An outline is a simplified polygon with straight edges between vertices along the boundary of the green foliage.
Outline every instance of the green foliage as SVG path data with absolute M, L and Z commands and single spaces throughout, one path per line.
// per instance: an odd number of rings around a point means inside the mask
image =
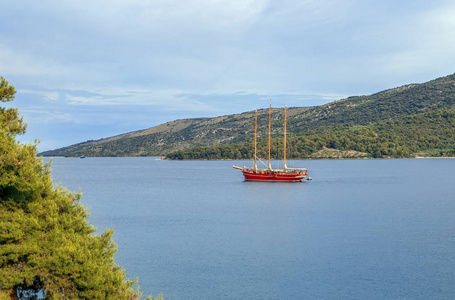
M 60 186 L 54 187 L 50 173 L 49 164 L 43 165 L 41 158 L 36 158 L 36 145 L 19 144 L 15 138 L 17 134 L 24 133 L 26 126 L 19 117 L 16 109 L 8 109 L 0 108 L 0 115 L 0 175 L 0 299 L 15 299 L 14 295 L 18 293 L 25 299 L 32 299 L 41 294 L 47 299 L 135 299 L 140 297 L 140 291 L 132 289 L 136 282 L 125 279 L 125 271 L 114 262 L 114 254 L 117 249 L 112 240 L 112 228 L 99 235 L 95 234 L 95 229 L 86 222 L 89 214 L 80 202 L 81 194 L 73 194 Z M 1 78 L 0 98 L 2 102 L 14 100 L 14 87 Z
M 412 84 L 366 96 L 352 97 L 317 107 L 289 108 L 287 121 L 289 136 L 290 156 L 296 158 L 310 158 L 325 157 L 326 148 L 339 150 L 342 157 L 353 157 L 345 151 L 359 151 L 358 157 L 412 157 L 416 155 L 453 156 L 454 149 L 452 112 L 455 105 L 455 74 L 421 84 Z M 169 158 L 178 159 L 250 159 L 252 155 L 252 143 L 254 136 L 254 112 L 218 117 L 181 120 L 167 123 L 148 130 L 139 131 L 97 141 L 90 141 L 44 153 L 46 155 L 81 156 L 144 156 L 165 155 Z M 272 133 L 276 144 L 281 144 L 283 109 L 272 109 Z M 268 109 L 258 110 L 258 133 L 264 137 L 268 131 Z M 272 151 L 280 158 L 279 151 L 272 146 Z
M 455 156 L 455 74 L 422 84 L 404 86 L 399 88 L 389 90 L 369 96 L 352 97 L 292 114 L 288 120 L 288 130 L 293 133 L 288 138 L 288 158 L 328 158 L 325 149 L 335 149 L 341 152 L 341 157 L 353 157 L 346 152 L 354 151 L 358 153 L 357 157 L 372 157 L 376 158 L 395 157 L 436 156 L 434 157 Z M 244 159 L 253 157 L 252 148 L 244 144 L 201 147 L 170 153 L 165 156 L 170 159 Z M 272 143 L 272 156 L 278 158 L 283 156 L 282 150 L 275 147 L 281 143 L 283 138 L 275 136 Z M 259 153 L 264 153 L 265 140 L 260 140 L 259 145 Z M 241 155 L 237 154 L 240 149 L 248 149 L 248 153 Z M 235 153 L 236 155 L 224 155 L 224 153 Z M 282 126 L 278 121 L 274 126 Z
M 324 127 L 308 133 L 288 136 L 288 150 L 287 157 L 292 159 L 311 158 L 328 158 L 330 157 L 320 152 L 324 149 L 336 149 L 342 151 L 355 151 L 362 154 L 353 157 L 368 157 L 378 158 L 391 157 L 396 158 L 422 156 L 454 156 L 455 150 L 455 106 L 382 121 L 366 125 L 335 125 Z M 167 159 L 249 159 L 253 157 L 254 149 L 250 142 L 241 144 L 221 145 L 207 147 L 200 147 L 172 153 L 167 155 Z M 272 139 L 271 153 L 272 157 L 277 158 L 283 157 L 283 138 L 276 138 Z M 266 157 L 267 149 L 267 139 L 261 139 L 258 143 L 258 156 Z M 347 155 L 342 157 L 352 157 Z

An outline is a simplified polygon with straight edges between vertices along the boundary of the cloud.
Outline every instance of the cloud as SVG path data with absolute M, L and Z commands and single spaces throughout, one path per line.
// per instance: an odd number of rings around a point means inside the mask
M 30 121 L 30 128 L 37 126 L 36 134 L 42 134 L 45 127 L 47 136 L 52 140 L 52 132 L 58 141 L 46 144 L 68 143 L 67 136 L 80 139 L 85 133 L 92 138 L 95 134 L 87 132 L 89 127 L 100 134 L 114 134 L 149 127 L 180 118 L 214 116 L 247 111 L 263 105 L 269 97 L 277 104 L 286 101 L 289 106 L 317 105 L 352 95 L 367 94 L 412 82 L 416 83 L 453 73 L 455 68 L 453 57 L 455 53 L 455 5 L 446 0 L 404 2 L 388 0 L 378 1 L 343 0 L 244 0 L 155 0 L 43 1 L 35 2 L 16 0 L 3 3 L 2 9 L 9 12 L 0 18 L 0 73 L 19 90 L 15 103 Z M 56 127 L 65 128 L 70 134 L 60 135 Z
M 42 109 L 27 109 L 22 111 L 22 114 L 27 117 L 27 122 L 35 124 L 50 124 L 56 126 L 63 124 L 73 123 L 77 123 L 77 120 L 73 117 L 71 113 L 67 112 L 63 113 L 55 113 L 55 111 L 51 111 Z
M 14 22 L 16 35 L 6 33 L 9 56 L 17 66 L 37 84 L 62 88 L 96 89 L 102 86 L 107 89 L 117 86 L 133 89 L 139 88 L 177 90 L 181 93 L 231 93 L 241 91 L 265 93 L 297 91 L 311 93 L 325 85 L 326 92 L 330 92 L 331 83 L 342 78 L 345 84 L 390 71 L 387 61 L 407 74 L 405 67 L 411 63 L 428 71 L 429 66 L 411 60 L 406 64 L 394 64 L 400 56 L 426 52 L 425 48 L 414 43 L 422 35 L 414 33 L 422 25 L 435 29 L 442 21 L 433 23 L 425 22 L 422 11 L 428 11 L 427 7 L 414 10 L 412 5 L 404 6 L 392 1 L 371 2 L 330 0 L 324 1 L 217 1 L 195 0 L 190 1 L 74 1 L 30 6 L 26 13 L 16 5 L 16 10 L 27 22 Z M 436 21 L 439 17 L 450 25 L 451 15 L 444 9 L 433 9 L 431 14 Z M 446 47 L 449 42 L 433 31 L 432 38 Z M 435 56 L 432 60 L 442 60 Z
M 53 64 L 51 60 L 38 60 L 31 54 L 21 50 L 12 48 L 5 44 L 0 44 L 0 64 L 2 69 L 1 71 L 12 76 L 22 76 L 37 77 L 41 75 L 46 74 L 46 76 L 52 76 L 56 77 L 64 75 L 59 68 Z

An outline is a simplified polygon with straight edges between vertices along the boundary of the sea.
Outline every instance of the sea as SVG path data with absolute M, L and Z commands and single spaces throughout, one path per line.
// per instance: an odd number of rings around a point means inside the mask
M 252 161 L 176 161 L 158 160 L 154 157 L 132 158 L 69 158 L 55 157 L 52 163 L 52 175 L 54 183 L 83 194 L 81 201 L 92 212 L 88 222 L 95 226 L 99 235 L 107 228 L 114 228 L 114 242 L 119 246 L 115 258 L 130 280 L 138 277 L 140 289 L 145 296 L 163 293 L 164 299 L 448 299 L 455 299 L 455 159 L 368 159 L 346 160 L 290 160 L 287 166 L 308 168 L 312 180 L 295 183 L 261 182 L 244 182 L 242 174 L 231 166 L 252 166 Z M 271 166 L 279 166 L 283 162 L 273 161 Z

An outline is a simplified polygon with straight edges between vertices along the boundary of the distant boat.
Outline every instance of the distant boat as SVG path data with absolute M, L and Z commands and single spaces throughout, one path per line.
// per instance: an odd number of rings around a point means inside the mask
M 286 165 L 286 105 L 285 105 L 284 136 L 284 165 L 283 169 L 273 169 L 271 166 L 270 156 L 271 140 L 271 103 L 270 101 L 269 114 L 269 131 L 268 154 L 268 168 L 262 169 L 257 168 L 257 109 L 255 115 L 255 137 L 254 144 L 255 148 L 254 157 L 254 167 L 244 167 L 242 168 L 234 165 L 233 168 L 237 169 L 243 173 L 245 181 L 267 181 L 290 182 L 295 182 L 300 181 L 304 178 L 308 176 L 308 170 L 305 168 L 288 168 Z
M 160 158 L 154 159 L 157 160 L 163 160 L 163 156 L 161 154 Z
M 86 157 L 83 155 L 80 156 L 81 160 L 82 159 Z

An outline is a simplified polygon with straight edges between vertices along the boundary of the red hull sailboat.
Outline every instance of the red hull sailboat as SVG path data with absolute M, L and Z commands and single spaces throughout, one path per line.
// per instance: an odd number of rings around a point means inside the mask
M 283 169 L 273 169 L 271 166 L 270 156 L 271 134 L 271 103 L 270 101 L 269 114 L 269 131 L 268 154 L 268 169 L 261 169 L 257 168 L 257 158 L 256 154 L 257 150 L 257 109 L 255 116 L 255 140 L 254 167 L 244 167 L 242 168 L 234 165 L 233 168 L 240 170 L 243 174 L 246 181 L 266 181 L 289 182 L 296 182 L 301 180 L 308 176 L 308 171 L 304 168 L 288 168 L 286 165 L 286 105 L 285 108 L 284 137 L 284 165 Z

